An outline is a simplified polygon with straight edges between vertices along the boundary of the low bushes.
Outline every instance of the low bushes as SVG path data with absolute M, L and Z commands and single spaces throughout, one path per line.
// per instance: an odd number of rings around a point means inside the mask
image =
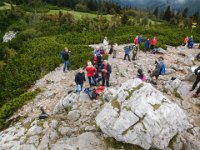
M 29 92 L 25 93 L 21 95 L 17 98 L 14 99 L 3 105 L 0 109 L 0 129 L 4 127 L 5 123 L 7 118 L 11 117 L 16 111 L 24 105 L 24 104 L 32 99 L 38 94 L 39 90 L 35 90 L 37 91 Z

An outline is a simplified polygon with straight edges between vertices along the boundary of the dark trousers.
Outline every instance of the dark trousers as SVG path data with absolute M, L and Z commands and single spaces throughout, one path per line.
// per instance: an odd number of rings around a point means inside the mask
M 106 86 L 109 87 L 109 81 L 110 75 L 106 75 L 105 78 L 103 74 L 102 76 L 102 86 L 105 86 L 105 82 L 106 82 Z
M 95 85 L 96 87 L 96 80 L 94 76 L 92 77 L 88 77 L 89 82 L 90 86 Z M 93 79 L 93 84 L 92 82 Z
M 151 50 L 153 50 L 155 46 L 153 45 L 151 45 Z
M 192 90 L 194 90 L 199 82 L 200 82 L 200 76 L 197 76 L 197 78 L 192 87 Z M 200 92 L 200 85 L 196 93 L 199 94 Z
M 125 61 L 128 56 L 128 58 L 129 62 L 130 60 L 130 55 L 129 54 L 125 54 L 124 59 Z

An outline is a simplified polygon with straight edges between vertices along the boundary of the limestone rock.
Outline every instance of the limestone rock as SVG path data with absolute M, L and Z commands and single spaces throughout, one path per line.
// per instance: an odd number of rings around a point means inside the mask
M 77 121 L 80 117 L 80 111 L 78 110 L 72 110 L 74 111 L 70 111 L 67 116 L 67 119 L 71 121 Z
M 166 97 L 160 92 L 154 88 L 149 84 L 144 83 L 138 79 L 133 80 L 129 80 L 121 85 L 123 86 L 118 88 L 117 92 L 113 93 L 116 96 L 110 102 L 106 104 L 102 111 L 100 112 L 96 118 L 96 122 L 103 132 L 109 136 L 114 138 L 119 141 L 132 144 L 138 145 L 148 150 L 151 147 L 162 149 L 166 148 L 169 144 L 170 140 L 177 134 L 179 134 L 187 129 L 191 126 L 187 120 L 186 116 L 182 110 L 180 109 L 178 105 L 173 103 Z
M 17 33 L 18 32 L 10 31 L 6 33 L 5 34 L 3 38 L 3 42 L 6 43 L 10 41 L 14 38 L 15 38 Z

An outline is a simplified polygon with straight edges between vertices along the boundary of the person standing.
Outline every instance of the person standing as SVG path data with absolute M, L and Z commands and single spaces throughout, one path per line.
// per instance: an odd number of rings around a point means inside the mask
M 193 85 L 190 91 L 193 91 L 196 87 L 197 85 L 200 81 L 200 65 L 199 67 L 194 70 L 196 71 L 194 71 L 196 76 L 197 76 L 196 80 Z M 198 96 L 200 92 L 200 85 L 199 87 L 195 94 L 193 94 L 193 97 L 198 97 Z
M 86 80 L 85 78 L 85 74 L 82 68 L 81 68 L 77 74 L 76 74 L 75 78 L 76 88 L 76 92 L 80 93 L 83 89 L 83 85 Z
M 150 46 L 150 40 L 148 38 L 145 42 L 145 53 L 149 50 Z
M 93 85 L 97 86 L 96 85 L 96 83 L 95 74 L 97 70 L 96 69 L 89 60 L 87 67 L 86 66 L 87 75 L 89 82 L 90 87 Z M 92 81 L 93 79 L 93 83 L 92 85 Z
M 137 35 L 135 39 L 134 38 L 134 43 L 137 49 L 138 52 L 139 48 L 139 37 Z
M 117 52 L 117 45 L 116 43 L 114 47 L 113 45 L 113 58 L 116 58 Z
M 187 46 L 186 45 L 188 42 L 188 37 L 185 37 L 183 44 L 183 46 Z
M 61 56 L 64 62 L 63 72 L 67 71 L 66 70 L 66 69 L 69 70 L 69 59 L 70 51 L 68 51 L 68 48 L 66 48 L 61 52 Z
M 124 54 L 124 59 L 125 61 L 127 56 L 128 56 L 128 60 L 131 61 L 130 58 L 130 54 L 129 56 L 130 52 L 130 46 L 125 46 L 124 48 L 125 56 Z
M 151 50 L 155 50 L 154 49 L 157 43 L 157 38 L 155 36 L 150 42 L 151 46 Z
M 106 82 L 106 86 L 109 87 L 110 86 L 109 83 L 110 75 L 112 71 L 111 67 L 108 62 L 109 61 L 105 60 L 104 61 L 101 67 L 102 77 L 102 86 L 105 86 L 105 82 Z
M 109 51 L 109 55 L 111 55 L 113 52 L 113 45 L 112 45 Z

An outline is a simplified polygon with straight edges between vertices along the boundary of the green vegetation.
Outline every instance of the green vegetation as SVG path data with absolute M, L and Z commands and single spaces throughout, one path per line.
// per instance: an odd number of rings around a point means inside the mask
M 121 109 L 120 104 L 118 101 L 116 96 L 114 99 L 113 97 L 113 100 L 111 102 L 112 107 L 115 108 L 117 108 L 120 112 L 120 107 Z
M 4 107 L 1 107 L 0 112 L 0 128 L 2 128 L 5 124 L 6 119 L 11 116 L 20 108 L 27 102 L 31 100 L 37 95 L 39 91 L 37 89 L 36 91 L 30 92 L 25 93 L 21 95 L 17 98 L 16 98 L 9 102 L 2 106 Z
M 160 108 L 161 104 L 153 104 L 155 105 L 150 105 L 152 106 L 154 111 L 158 110 Z
M 173 136 L 169 143 L 169 146 L 168 147 L 172 149 L 174 149 L 173 146 L 174 142 L 175 144 L 178 136 L 178 132 L 177 134 Z
M 139 84 L 136 88 L 135 86 L 132 90 L 128 91 L 130 90 L 127 91 L 129 95 L 124 99 L 129 100 L 134 92 L 142 88 L 144 85 L 142 82 L 141 84 Z
M 0 4 L 0 11 L 3 10 L 10 10 L 12 8 L 11 4 L 7 3 L 4 2 L 4 4 L 3 2 L 1 6 Z M 17 5 L 12 5 L 15 7 Z
M 105 138 L 105 142 L 107 146 L 107 148 L 119 149 L 130 150 L 142 150 L 144 149 L 140 147 L 135 145 L 125 143 L 121 142 L 118 141 L 113 138 L 109 137 L 107 138 Z

